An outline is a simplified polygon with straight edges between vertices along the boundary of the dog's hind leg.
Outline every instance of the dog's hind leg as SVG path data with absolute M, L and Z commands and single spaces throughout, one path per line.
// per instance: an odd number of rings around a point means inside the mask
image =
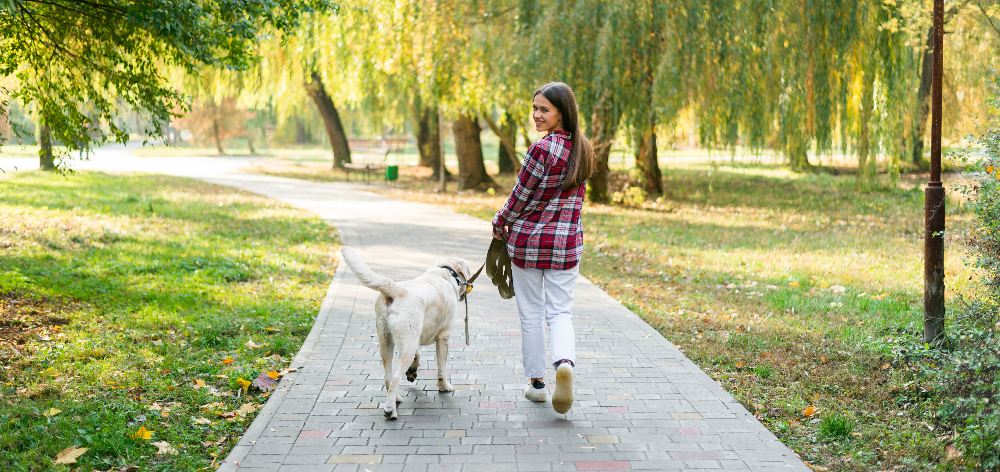
M 399 356 L 393 361 L 392 376 L 388 389 L 388 393 L 384 411 L 385 417 L 391 420 L 395 420 L 397 416 L 396 406 L 399 398 L 398 393 L 398 389 L 401 378 L 402 371 L 402 366 L 406 365 L 411 362 L 417 350 L 417 339 L 412 340 L 407 340 L 399 342 Z
M 413 361 L 406 372 L 406 377 L 408 381 L 413 382 L 417 377 L 419 367 L 420 357 L 419 350 L 415 353 Z
M 454 388 L 448 380 L 447 372 L 448 348 L 449 339 L 447 335 L 442 335 L 436 339 L 436 359 L 438 370 L 438 388 L 440 392 L 453 392 Z
M 387 392 L 390 387 L 390 381 L 392 377 L 393 364 L 394 344 L 392 338 L 389 336 L 380 337 L 379 346 L 381 359 L 384 369 L 384 381 Z

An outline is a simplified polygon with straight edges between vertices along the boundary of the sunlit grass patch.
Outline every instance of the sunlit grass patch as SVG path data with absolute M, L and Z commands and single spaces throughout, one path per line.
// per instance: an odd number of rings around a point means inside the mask
M 208 468 L 228 452 L 267 396 L 253 389 L 243 395 L 238 380 L 285 368 L 307 334 L 332 275 L 337 239 L 332 229 L 316 217 L 252 194 L 186 179 L 152 176 L 116 177 L 88 172 L 66 176 L 30 173 L 0 180 L 0 334 L 14 341 L 0 343 L 0 450 L 4 450 L 5 468 L 16 470 L 49 470 L 57 453 L 71 446 L 88 448 L 74 467 L 104 470 L 135 466 L 142 470 L 191 470 Z M 181 452 L 177 455 L 159 454 L 152 443 L 164 441 Z M 150 440 L 131 438 L 140 427 L 152 432 Z

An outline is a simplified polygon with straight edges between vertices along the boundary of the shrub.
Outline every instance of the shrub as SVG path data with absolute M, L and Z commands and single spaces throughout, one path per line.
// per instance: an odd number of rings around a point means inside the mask
M 965 188 L 976 220 L 969 239 L 976 265 L 981 271 L 984 290 L 967 300 L 946 325 L 945 341 L 938 348 L 913 344 L 901 346 L 898 351 L 900 363 L 908 367 L 913 377 L 898 399 L 902 406 L 914 406 L 916 411 L 953 435 L 956 445 L 963 453 L 963 465 L 980 470 L 1000 470 L 1000 115 L 976 141 L 986 152 L 973 173 L 975 184 Z M 1000 75 L 996 75 L 993 85 L 995 97 L 992 101 L 995 110 L 1000 114 Z

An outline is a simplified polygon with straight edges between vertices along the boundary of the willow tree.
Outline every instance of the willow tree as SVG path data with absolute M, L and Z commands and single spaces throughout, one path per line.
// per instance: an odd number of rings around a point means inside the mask
M 330 143 L 333 156 L 332 167 L 337 168 L 352 161 L 347 136 L 337 103 L 349 103 L 357 97 L 358 84 L 356 70 L 352 66 L 353 54 L 357 52 L 350 39 L 357 17 L 339 4 L 335 10 L 314 12 L 303 16 L 293 29 L 273 35 L 260 45 L 259 94 L 262 101 L 273 104 L 280 122 L 302 113 L 304 107 L 313 105 L 321 118 Z
M 15 76 L 18 87 L 10 91 L 10 97 L 34 108 L 46 136 L 59 141 L 71 149 L 85 150 L 109 137 L 98 124 L 106 125 L 114 139 L 123 142 L 129 138 L 129 128 L 120 117 L 122 111 L 135 110 L 151 117 L 148 133 L 160 137 L 170 117 L 185 104 L 182 95 L 171 86 L 165 75 L 166 65 L 174 65 L 190 70 L 209 65 L 241 69 L 252 63 L 257 35 L 268 26 L 283 28 L 292 22 L 303 9 L 320 10 L 327 6 L 323 0 L 252 0 L 233 2 L 216 0 L 175 2 L 163 0 L 136 2 L 128 0 L 96 0 L 85 2 L 66 0 L 29 1 L 25 0 L 5 0 L 0 5 L 0 76 Z M 44 166 L 51 162 L 50 146 L 43 146 L 40 158 Z
M 702 46 L 685 52 L 682 62 L 689 76 L 687 87 L 692 93 L 690 106 L 695 109 L 701 142 L 710 146 L 746 145 L 754 149 L 769 147 L 782 151 L 793 169 L 809 169 L 808 151 L 827 152 L 836 144 L 857 154 L 863 170 L 871 171 L 876 154 L 887 153 L 896 163 L 909 128 L 905 122 L 914 100 L 917 54 L 908 33 L 892 26 L 904 19 L 896 2 L 865 0 L 836 3 L 812 0 L 757 0 L 742 2 L 717 1 L 688 3 L 685 32 L 693 43 Z
M 628 98 L 635 95 L 630 92 L 641 85 L 634 75 L 640 54 L 628 47 L 636 43 L 633 10 L 639 3 L 629 2 L 609 2 L 597 0 L 558 0 L 544 3 L 536 2 L 531 8 L 541 16 L 526 33 L 533 39 L 527 62 L 532 67 L 522 72 L 534 76 L 541 81 L 559 80 L 569 84 L 576 94 L 582 120 L 586 123 L 587 134 L 593 145 L 597 161 L 594 174 L 589 181 L 589 194 L 591 201 L 608 201 L 609 156 Z

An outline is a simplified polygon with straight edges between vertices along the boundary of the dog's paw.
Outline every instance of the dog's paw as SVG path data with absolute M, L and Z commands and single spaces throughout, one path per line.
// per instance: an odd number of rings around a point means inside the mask
M 395 407 L 393 406 L 391 407 L 387 405 L 384 409 L 384 415 L 386 419 L 391 420 L 396 420 L 397 418 L 397 412 Z
M 406 378 L 409 382 L 413 382 L 416 380 L 417 376 L 417 369 L 411 369 L 406 372 Z
M 455 390 L 454 386 L 447 381 L 443 379 L 438 379 L 438 388 L 439 392 L 454 392 Z

